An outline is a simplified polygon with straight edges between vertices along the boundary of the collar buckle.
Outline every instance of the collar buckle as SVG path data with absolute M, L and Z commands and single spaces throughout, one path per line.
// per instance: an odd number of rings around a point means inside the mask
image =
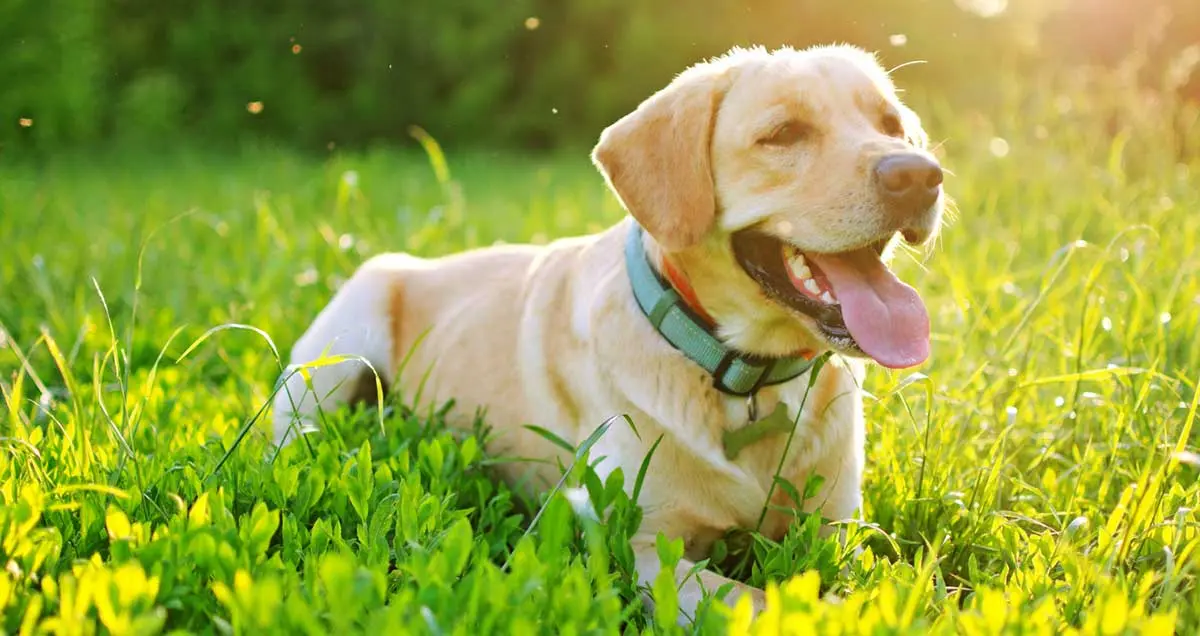
M 724 393 L 738 397 L 753 396 L 766 384 L 775 365 L 775 360 L 749 354 L 743 354 L 728 348 L 712 373 L 713 381 L 716 388 Z M 759 369 L 759 375 L 748 388 L 741 389 L 729 385 L 731 381 L 736 382 L 739 375 L 744 378 L 747 371 L 755 368 Z M 738 370 L 740 374 L 731 374 L 730 370 L 736 361 L 739 365 Z

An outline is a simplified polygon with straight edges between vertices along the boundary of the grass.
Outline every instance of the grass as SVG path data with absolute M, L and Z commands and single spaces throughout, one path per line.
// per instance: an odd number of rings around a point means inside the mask
M 235 155 L 62 157 L 41 165 L 8 165 L 0 185 L 0 384 L 4 408 L 0 450 L 0 606 L 6 633 L 259 633 L 565 633 L 672 630 L 670 583 L 652 586 L 660 609 L 647 610 L 635 590 L 627 538 L 640 518 L 619 474 L 602 484 L 581 460 L 569 468 L 565 484 L 587 486 L 599 521 L 575 517 L 561 493 L 547 501 L 524 501 L 488 476 L 495 461 L 481 453 L 484 426 L 466 433 L 445 431 L 438 413 L 412 413 L 392 403 L 383 422 L 364 410 L 334 414 L 323 433 L 273 458 L 260 417 L 286 349 L 359 262 L 384 249 L 439 254 L 494 242 L 536 240 L 598 229 L 622 214 L 580 152 L 553 158 L 452 151 L 448 171 L 435 170 L 423 154 L 391 151 L 313 159 L 260 148 Z M 1200 137 L 1196 109 L 1163 97 L 1151 101 L 1116 77 L 1054 82 L 1027 79 L 990 113 L 955 112 L 946 101 L 914 95 L 948 167 L 959 212 L 930 256 L 902 256 L 898 269 L 922 291 L 934 322 L 935 356 L 919 373 L 870 373 L 864 522 L 848 529 L 858 553 L 816 535 L 815 519 L 800 519 L 782 543 L 734 533 L 712 555 L 713 566 L 756 584 L 789 581 L 771 591 L 772 609 L 753 628 L 846 633 L 1194 633 L 1200 630 L 1200 461 L 1196 456 L 1200 301 Z M 694 632 L 744 631 L 748 617 L 711 606 L 700 612 Z M 843 598 L 838 604 L 817 601 L 827 591 Z

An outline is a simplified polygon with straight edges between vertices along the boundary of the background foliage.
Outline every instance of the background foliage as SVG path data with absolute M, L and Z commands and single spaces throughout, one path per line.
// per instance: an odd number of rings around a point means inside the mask
M 592 142 L 599 131 L 687 65 L 736 44 L 799 45 L 840 39 L 880 51 L 891 66 L 919 58 L 932 63 L 902 72 L 908 86 L 954 87 L 959 99 L 985 103 L 996 98 L 992 74 L 1005 70 L 1124 61 L 1133 48 L 1146 53 L 1150 69 L 1160 69 L 1200 33 L 1200 5 L 1190 0 L 942 0 L 826 2 L 822 0 L 695 0 L 687 2 L 633 2 L 629 0 L 450 0 L 442 3 L 383 0 L 296 0 L 163 2 L 155 0 L 5 0 L 0 6 L 0 153 L 58 150 L 65 146 L 129 141 L 141 147 L 199 140 L 232 144 L 251 138 L 268 138 L 311 149 L 404 141 L 409 125 L 420 125 L 445 143 L 539 147 Z M 1200 96 L 1200 79 L 1187 90 Z M 1157 71 L 1142 79 L 1158 85 Z

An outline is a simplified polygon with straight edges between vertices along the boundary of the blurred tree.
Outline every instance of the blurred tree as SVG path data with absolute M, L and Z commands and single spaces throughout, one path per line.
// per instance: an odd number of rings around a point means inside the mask
M 408 126 L 416 124 L 450 144 L 501 144 L 535 149 L 593 141 L 601 128 L 629 110 L 685 66 L 735 45 L 795 46 L 841 40 L 877 50 L 888 67 L 916 60 L 928 62 L 900 70 L 902 84 L 952 95 L 957 103 L 982 103 L 999 98 L 996 77 L 1006 69 L 1112 62 L 1144 48 L 1148 68 L 1165 68 L 1187 44 L 1200 40 L 1200 3 L 1195 0 L 1147 0 L 1158 12 L 1121 0 L 867 0 L 835 3 L 819 0 L 696 0 L 686 3 L 621 0 L 439 0 L 291 0 L 162 2 L 154 0 L 76 0 L 70 3 L 0 0 L 0 151 L 54 148 L 119 138 L 145 145 L 188 139 L 220 143 L 262 137 L 306 148 L 406 142 Z
M 100 134 L 106 102 L 102 84 L 104 72 L 105 52 L 98 45 L 96 37 L 100 0 L 77 0 L 70 3 L 52 3 L 39 0 L 2 0 L 0 4 L 0 151 L 17 144 L 27 147 L 53 147 L 61 144 L 94 140 Z

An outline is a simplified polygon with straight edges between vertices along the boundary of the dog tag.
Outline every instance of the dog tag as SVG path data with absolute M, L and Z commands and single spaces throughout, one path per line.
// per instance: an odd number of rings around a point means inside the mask
M 723 441 L 725 456 L 730 461 L 734 461 L 742 449 L 770 435 L 790 432 L 794 423 L 787 413 L 787 408 L 783 402 L 778 402 L 775 408 L 771 413 L 760 419 L 755 419 L 739 429 L 725 431 L 723 435 Z M 752 398 L 748 405 L 752 419 L 757 414 L 756 401 Z

